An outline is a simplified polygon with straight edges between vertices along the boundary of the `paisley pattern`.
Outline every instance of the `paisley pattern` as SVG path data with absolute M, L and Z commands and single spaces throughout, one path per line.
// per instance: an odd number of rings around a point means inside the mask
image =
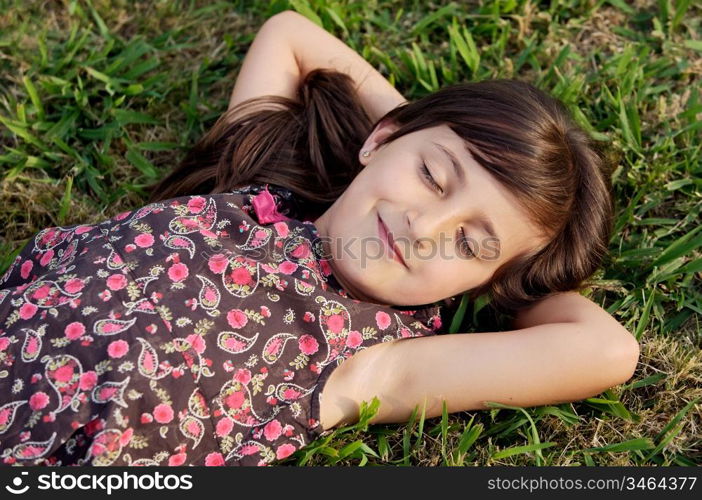
M 320 436 L 319 403 L 325 382 L 336 367 L 362 349 L 396 339 L 443 333 L 438 306 L 412 310 L 380 306 L 351 299 L 334 277 L 324 257 L 314 223 L 299 218 L 301 202 L 290 191 L 276 186 L 249 185 L 229 193 L 176 198 L 119 214 L 98 224 L 48 228 L 37 234 L 12 262 L 0 286 L 0 465 L 123 465 L 146 466 L 179 465 L 266 465 L 286 457 Z

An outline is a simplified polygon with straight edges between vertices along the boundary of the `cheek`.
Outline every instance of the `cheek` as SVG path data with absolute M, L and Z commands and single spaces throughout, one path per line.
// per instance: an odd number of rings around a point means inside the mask
M 444 298 L 462 293 L 479 285 L 485 280 L 489 278 L 489 273 L 479 267 L 479 263 L 467 261 L 466 259 L 460 259 L 452 255 L 447 258 L 436 257 L 425 269 L 420 278 L 425 287 L 427 292 L 431 292 Z
M 397 156 L 392 158 L 388 157 L 384 158 L 364 169 L 368 175 L 368 184 L 372 187 L 382 189 L 389 187 L 396 189 L 403 187 L 409 184 L 412 179 L 413 160 L 405 156 Z

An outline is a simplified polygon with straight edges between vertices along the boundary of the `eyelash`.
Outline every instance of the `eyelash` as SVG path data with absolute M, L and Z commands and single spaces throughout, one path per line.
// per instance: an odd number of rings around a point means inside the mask
M 422 163 L 421 171 L 422 171 L 424 177 L 429 183 L 432 189 L 442 194 L 443 194 L 443 190 L 440 185 L 436 182 L 426 166 L 426 163 Z
M 443 194 L 443 190 L 439 184 L 435 180 L 428 169 L 426 163 L 422 163 L 421 171 L 423 176 L 427 181 L 432 189 L 437 192 Z M 475 257 L 475 254 L 470 247 L 467 240 L 464 229 L 460 227 L 460 232 L 462 236 L 460 244 L 466 248 L 470 256 Z

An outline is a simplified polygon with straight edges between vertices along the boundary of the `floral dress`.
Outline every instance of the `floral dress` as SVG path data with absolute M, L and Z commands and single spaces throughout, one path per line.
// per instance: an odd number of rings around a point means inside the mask
M 228 193 L 175 198 L 121 214 L 97 224 L 46 228 L 25 246 L 0 281 L 0 463 L 6 465 L 264 465 L 286 457 L 323 434 L 318 415 L 322 388 L 334 369 L 356 352 L 383 341 L 441 333 L 440 306 L 410 310 L 360 302 L 349 297 L 332 275 L 313 222 L 295 219 L 299 205 L 290 191 L 275 185 L 250 185 Z

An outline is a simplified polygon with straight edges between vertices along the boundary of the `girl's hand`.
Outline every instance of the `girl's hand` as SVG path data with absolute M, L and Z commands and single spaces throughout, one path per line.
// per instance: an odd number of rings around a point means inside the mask
M 372 121 L 376 121 L 387 112 L 406 101 L 403 97 L 385 78 L 357 53 L 338 39 L 303 16 L 293 11 L 284 11 L 267 20 L 257 34 L 245 58 L 230 99 L 229 108 L 245 100 L 266 95 L 277 95 L 296 100 L 299 84 L 311 70 L 322 68 L 329 68 L 349 75 L 356 83 L 361 103 Z

